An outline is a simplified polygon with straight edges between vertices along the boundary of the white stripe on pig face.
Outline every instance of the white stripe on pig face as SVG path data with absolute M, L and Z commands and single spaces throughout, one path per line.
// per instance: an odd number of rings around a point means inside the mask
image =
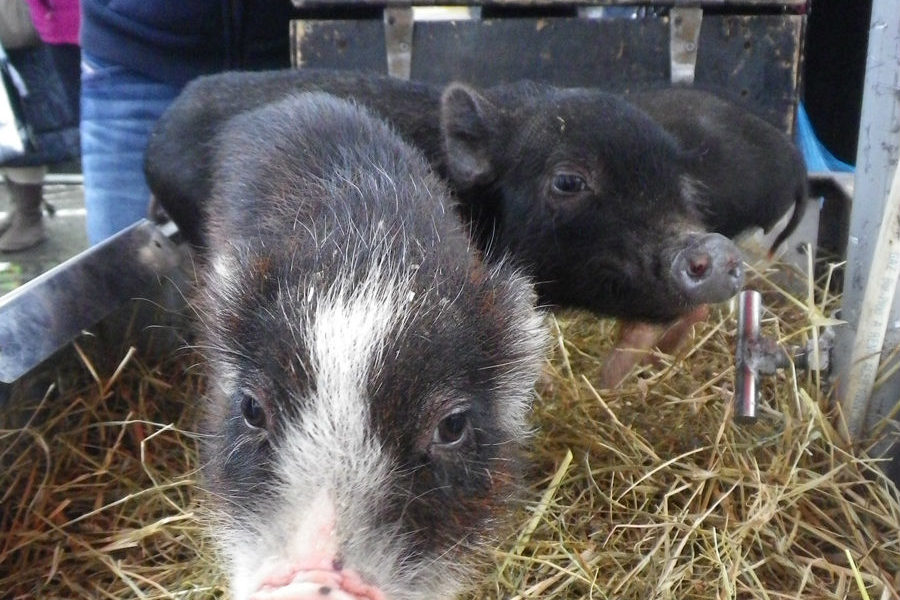
M 381 263 L 351 289 L 348 280 L 321 294 L 311 287 L 304 295 L 312 314 L 291 315 L 297 304 L 287 297 L 280 302 L 289 322 L 305 322 L 299 335 L 308 349 L 309 370 L 312 374 L 310 398 L 302 399 L 302 411 L 279 436 L 274 469 L 278 483 L 272 516 L 257 524 L 255 535 L 233 540 L 228 544 L 232 565 L 232 586 L 235 599 L 247 598 L 273 569 L 294 567 L 332 569 L 334 561 L 353 570 L 393 599 L 408 598 L 401 590 L 418 587 L 417 598 L 445 597 L 460 585 L 455 577 L 423 577 L 402 560 L 405 546 L 399 523 L 372 522 L 392 493 L 392 459 L 372 427 L 367 386 L 372 371 L 379 368 L 388 336 L 402 328 L 404 319 L 415 308 L 408 275 L 393 274 Z M 418 580 L 416 587 L 408 585 L 409 580 Z

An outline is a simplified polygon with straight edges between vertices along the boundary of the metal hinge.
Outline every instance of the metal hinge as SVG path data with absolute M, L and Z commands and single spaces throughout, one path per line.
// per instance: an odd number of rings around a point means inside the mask
M 385 8 L 383 13 L 386 49 L 387 69 L 390 76 L 402 79 L 410 79 L 414 20 L 412 7 L 401 7 L 399 8 Z

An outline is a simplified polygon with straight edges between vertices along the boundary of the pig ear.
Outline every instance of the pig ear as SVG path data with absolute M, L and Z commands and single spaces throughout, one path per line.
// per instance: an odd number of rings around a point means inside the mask
M 490 146 L 493 135 L 493 124 L 496 120 L 494 107 L 488 100 L 466 85 L 454 83 L 445 88 L 441 101 L 441 129 L 450 179 L 459 187 L 466 188 L 490 182 L 494 175 L 490 157 Z

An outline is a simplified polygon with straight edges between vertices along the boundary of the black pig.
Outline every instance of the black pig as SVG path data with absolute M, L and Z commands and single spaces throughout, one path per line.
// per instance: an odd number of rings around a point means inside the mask
M 297 94 L 239 115 L 220 128 L 208 162 L 211 185 L 198 309 L 208 361 L 210 442 L 204 456 L 218 536 L 235 599 L 431 600 L 452 598 L 469 579 L 474 552 L 495 533 L 517 481 L 517 448 L 526 431 L 526 416 L 546 341 L 528 281 L 502 262 L 485 266 L 470 248 L 469 238 L 451 207 L 448 192 L 421 155 L 363 109 L 325 94 Z
M 696 192 L 703 208 L 703 220 L 708 229 L 732 237 L 754 226 L 762 227 L 767 233 L 793 206 L 792 217 L 771 245 L 770 254 L 792 233 L 801 220 L 807 201 L 807 171 L 803 157 L 788 136 L 764 120 L 733 103 L 709 92 L 688 88 L 669 88 L 629 94 L 627 98 L 647 113 L 677 139 L 686 157 L 684 163 L 692 178 L 698 183 Z
M 541 300 L 557 305 L 581 307 L 611 316 L 659 322 L 675 319 L 698 305 L 730 299 L 742 282 L 741 256 L 731 242 L 721 235 L 706 233 L 695 182 L 684 173 L 676 141 L 641 111 L 616 96 L 594 89 L 562 89 L 525 82 L 489 89 L 483 94 L 460 84 L 449 85 L 442 96 L 441 125 L 449 178 L 467 205 L 476 207 L 476 219 L 488 221 L 493 228 L 482 242 L 520 260 L 535 279 Z
M 646 115 L 619 97 L 593 89 L 562 89 L 526 83 L 501 86 L 481 92 L 455 83 L 442 93 L 434 86 L 369 75 L 329 71 L 300 70 L 262 73 L 230 73 L 201 78 L 190 84 L 163 117 L 150 140 L 145 166 L 152 192 L 195 245 L 203 245 L 201 224 L 212 179 L 209 167 L 216 133 L 229 117 L 297 90 L 317 89 L 356 99 L 393 124 L 405 139 L 422 149 L 436 170 L 449 179 L 461 202 L 461 210 L 475 231 L 479 246 L 493 256 L 511 254 L 533 276 L 542 303 L 582 307 L 605 315 L 666 322 L 704 303 L 725 300 L 736 292 L 742 280 L 740 254 L 727 238 L 707 232 L 695 180 L 686 175 L 676 141 Z

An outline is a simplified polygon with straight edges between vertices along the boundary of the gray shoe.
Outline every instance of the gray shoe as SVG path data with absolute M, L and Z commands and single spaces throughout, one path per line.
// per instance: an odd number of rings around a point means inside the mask
M 47 239 L 42 212 L 42 184 L 18 184 L 7 180 L 6 184 L 9 191 L 12 206 L 10 224 L 0 238 L 0 252 L 14 252 L 24 250 L 37 245 Z

